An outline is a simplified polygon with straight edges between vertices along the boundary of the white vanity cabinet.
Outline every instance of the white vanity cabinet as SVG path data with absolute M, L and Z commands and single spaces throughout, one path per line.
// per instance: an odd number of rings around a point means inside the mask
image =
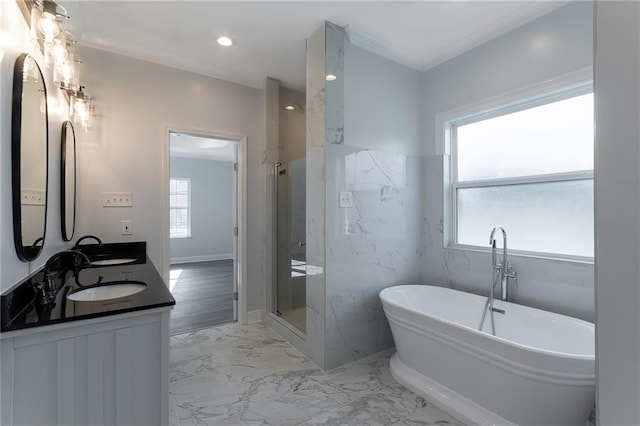
M 2 333 L 0 337 L 0 422 L 3 426 L 22 425 L 83 425 L 168 425 L 169 313 L 172 307 L 161 307 L 90 319 L 69 322 Z

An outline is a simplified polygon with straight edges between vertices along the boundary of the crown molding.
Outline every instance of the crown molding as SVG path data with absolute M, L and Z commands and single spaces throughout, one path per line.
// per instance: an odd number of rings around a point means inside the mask
M 349 25 L 345 28 L 349 39 L 350 43 L 354 45 L 377 55 L 388 59 L 400 64 L 419 71 L 423 70 L 421 61 L 411 59 L 409 54 L 403 52 L 395 46 L 382 40 L 368 34 Z

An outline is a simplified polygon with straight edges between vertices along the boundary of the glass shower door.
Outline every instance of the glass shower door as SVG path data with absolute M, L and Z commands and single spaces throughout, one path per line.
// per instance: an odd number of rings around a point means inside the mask
M 306 331 L 306 229 L 305 225 L 306 217 L 306 159 L 303 157 L 275 167 L 276 233 L 275 313 L 303 335 Z

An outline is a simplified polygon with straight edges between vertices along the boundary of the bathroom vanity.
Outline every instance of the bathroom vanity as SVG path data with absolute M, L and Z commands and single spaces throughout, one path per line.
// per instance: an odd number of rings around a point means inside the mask
M 168 425 L 169 314 L 175 302 L 154 266 L 146 256 L 146 243 L 117 243 L 112 244 L 80 246 L 81 251 L 92 261 L 74 274 L 73 269 L 63 273 L 55 284 L 57 290 L 54 303 L 43 307 L 38 291 L 47 279 L 41 269 L 0 296 L 1 331 L 0 336 L 0 372 L 1 388 L 0 425 L 43 424 L 74 425 L 98 424 L 135 425 Z

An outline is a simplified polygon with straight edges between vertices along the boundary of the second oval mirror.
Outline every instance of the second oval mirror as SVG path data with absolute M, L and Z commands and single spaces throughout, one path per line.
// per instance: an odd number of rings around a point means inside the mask
M 75 227 L 76 189 L 76 148 L 74 127 L 70 121 L 65 121 L 62 126 L 61 146 L 61 224 L 62 236 L 65 241 L 69 241 L 73 238 Z

